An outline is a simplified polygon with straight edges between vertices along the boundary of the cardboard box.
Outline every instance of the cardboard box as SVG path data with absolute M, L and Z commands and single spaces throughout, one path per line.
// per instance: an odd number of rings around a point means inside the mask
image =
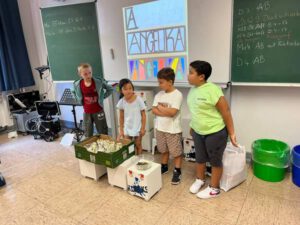
M 75 150 L 75 154 L 76 158 L 77 158 L 91 162 L 95 164 L 103 165 L 110 168 L 115 168 L 127 159 L 134 155 L 135 154 L 134 143 L 133 141 L 126 139 L 124 139 L 120 140 L 123 146 L 121 149 L 115 152 L 110 153 L 100 152 L 94 153 L 87 151 L 87 150 L 84 146 L 93 142 L 95 142 L 99 139 L 111 140 L 115 141 L 113 138 L 107 135 L 101 135 L 103 134 L 89 138 L 88 138 L 74 146 Z

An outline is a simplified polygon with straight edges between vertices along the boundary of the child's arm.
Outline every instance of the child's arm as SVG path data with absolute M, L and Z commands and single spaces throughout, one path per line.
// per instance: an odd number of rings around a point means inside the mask
M 104 98 L 104 99 L 108 97 L 113 93 L 113 89 L 111 85 L 108 85 L 106 80 L 103 79 L 103 88 L 105 89 Z
M 152 109 L 152 113 L 157 116 L 163 116 L 161 112 L 158 110 L 157 106 L 153 106 Z
M 82 104 L 83 103 L 79 101 L 83 99 L 80 98 L 80 93 L 78 92 L 81 92 L 80 87 L 80 81 L 78 82 L 79 81 L 75 81 L 73 84 L 73 89 L 71 91 L 73 95 L 78 103 Z
M 161 111 L 161 109 L 160 111 L 158 106 L 154 106 L 156 107 L 152 107 L 152 111 L 154 115 L 164 117 L 172 117 L 166 114 L 166 113 Z
M 158 110 L 159 98 L 159 94 L 157 94 L 154 99 L 152 107 L 152 113 L 157 116 L 162 116 L 160 117 L 165 116 Z
M 157 116 L 162 116 L 163 118 L 164 114 L 161 112 L 160 112 L 157 106 L 153 106 L 152 109 L 152 113 Z
M 152 111 L 154 115 L 164 117 L 171 117 L 175 116 L 178 110 L 179 109 L 173 108 L 169 108 L 165 106 L 162 105 L 164 104 L 160 102 L 161 95 L 158 95 L 161 93 L 159 93 L 155 96 L 154 101 L 152 107 Z
M 216 107 L 219 111 L 221 114 L 227 129 L 230 137 L 230 139 L 233 145 L 237 147 L 238 145 L 237 143 L 235 134 L 234 129 L 233 121 L 229 106 L 224 96 L 221 96 L 219 100 L 216 105 Z
M 179 93 L 176 93 L 176 97 L 175 95 L 173 99 L 172 105 L 166 103 L 160 103 L 158 100 L 152 109 L 153 113 L 158 116 L 168 117 L 172 117 L 176 116 L 176 115 L 180 109 L 182 104 L 182 95 L 179 91 Z M 169 107 L 167 106 L 169 105 Z
M 141 137 L 144 136 L 146 131 L 145 132 L 146 120 L 146 115 L 145 110 L 142 110 L 141 113 L 141 122 L 142 122 L 141 126 L 140 135 Z
M 124 138 L 124 110 L 120 110 L 119 115 L 120 132 L 119 136 L 120 138 Z
M 179 109 L 174 108 L 170 108 L 162 106 L 163 105 L 158 105 L 157 108 L 160 113 L 162 113 L 163 116 L 168 117 L 173 117 L 177 114 L 178 110 Z

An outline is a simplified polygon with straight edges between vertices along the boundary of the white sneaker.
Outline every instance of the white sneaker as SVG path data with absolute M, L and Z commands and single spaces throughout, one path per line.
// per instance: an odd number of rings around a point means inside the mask
M 190 189 L 189 189 L 191 193 L 196 194 L 205 183 L 206 182 L 200 179 L 196 179 L 194 183 L 191 185 Z
M 197 193 L 197 197 L 202 199 L 206 199 L 216 197 L 220 194 L 220 189 L 216 188 L 215 188 L 208 186 L 208 187 L 201 191 Z

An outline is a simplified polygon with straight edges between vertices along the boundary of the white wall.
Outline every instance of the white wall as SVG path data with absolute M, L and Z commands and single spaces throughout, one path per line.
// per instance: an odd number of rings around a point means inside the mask
M 124 30 L 122 8 L 143 2 L 148 2 L 151 0 L 145 1 L 137 0 L 115 1 L 103 0 L 98 2 L 98 15 L 100 30 L 101 50 L 103 65 L 104 74 L 105 78 L 109 80 L 118 81 L 122 78 L 127 77 L 127 64 L 125 44 Z M 110 53 L 112 48 L 114 53 L 115 58 L 113 60 Z
M 240 87 L 233 87 L 232 98 L 232 111 L 235 123 L 236 131 L 238 140 L 241 144 L 246 145 L 248 151 L 250 151 L 252 142 L 257 139 L 266 138 L 281 140 L 287 143 L 292 147 L 300 143 L 300 88 L 294 87 L 248 87 L 242 86 Z
M 232 4 L 232 0 L 188 0 L 188 22 L 189 58 L 190 62 L 197 60 L 205 60 L 209 62 L 213 65 L 213 76 L 209 79 L 213 82 L 222 83 L 227 83 L 230 79 L 230 68 L 231 32 Z
M 259 87 L 233 86 L 232 91 L 231 108 L 234 119 L 238 141 L 242 144 L 246 146 L 247 150 L 251 152 L 251 144 L 255 139 L 262 138 L 274 138 L 287 142 L 291 147 L 300 143 L 299 126 L 300 128 L 300 88 L 292 87 Z M 116 48 L 115 42 L 120 41 L 124 42 L 123 31 L 122 12 L 118 10 L 124 6 L 147 1 L 131 0 L 114 1 L 108 0 L 97 1 L 101 36 L 101 43 L 105 76 L 108 80 L 111 74 L 114 78 L 127 73 L 127 68 L 122 68 L 126 65 L 125 52 L 125 48 Z M 202 48 L 209 47 L 207 43 L 210 36 L 216 39 L 216 28 L 215 23 L 217 18 L 223 18 L 224 30 L 231 29 L 231 20 L 228 16 L 232 7 L 232 0 L 225 0 L 221 1 L 217 0 L 191 0 L 190 5 L 196 4 L 191 9 L 198 15 L 194 22 L 189 21 L 190 26 L 197 30 L 198 36 L 188 37 L 194 39 L 189 42 L 197 40 L 202 41 Z M 23 24 L 27 24 L 24 29 L 26 41 L 28 45 L 31 63 L 36 63 L 41 66 L 46 56 L 43 34 L 39 12 L 40 0 L 20 0 L 24 6 L 21 10 L 23 15 Z M 230 44 L 228 40 L 229 35 L 226 31 L 226 37 L 222 36 L 218 37 L 221 40 L 225 40 L 223 48 L 217 45 L 212 47 L 221 48 L 222 50 L 204 54 L 201 49 L 192 53 L 191 60 L 198 59 L 222 60 L 226 65 L 230 65 L 230 55 L 228 51 Z M 202 36 L 203 28 L 202 22 L 209 25 L 210 31 L 206 36 Z M 110 54 L 110 48 L 114 48 L 116 59 L 112 60 Z M 184 103 L 184 116 L 189 115 L 186 103 Z M 184 88 L 180 89 L 186 98 L 188 90 Z M 31 17 L 28 15 L 29 9 L 26 4 L 31 5 Z M 214 10 L 217 10 L 218 14 L 213 14 Z M 228 73 L 227 68 L 223 73 Z M 199 27 L 197 27 L 197 21 L 199 21 Z M 210 14 L 215 16 L 209 18 Z M 215 70 L 213 76 L 217 74 Z M 43 2 L 48 1 L 52 0 L 44 0 Z M 34 27 L 30 27 L 32 23 Z M 114 32 L 114 36 L 110 35 Z M 72 118 L 70 114 L 70 122 Z

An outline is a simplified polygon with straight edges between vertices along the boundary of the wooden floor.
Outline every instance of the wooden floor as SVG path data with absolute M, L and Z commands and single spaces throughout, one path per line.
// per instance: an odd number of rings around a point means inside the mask
M 189 192 L 189 186 L 194 182 L 194 163 L 184 162 L 182 182 L 176 186 L 170 184 L 172 173 L 163 175 L 163 188 L 148 202 L 140 198 L 132 196 L 122 189 L 110 186 L 107 181 L 107 176 L 103 177 L 98 181 L 82 177 L 79 171 L 78 162 L 74 156 L 73 147 L 65 147 L 59 144 L 59 140 L 48 143 L 42 140 L 34 140 L 32 136 L 20 136 L 14 139 L 7 139 L 7 135 L 1 135 L 0 140 L 0 157 L 2 162 L 0 170 L 6 179 L 8 185 L 0 189 L 0 225 L 16 224 L 25 225 L 51 224 L 55 225 L 66 224 L 82 225 L 113 224 L 168 224 L 172 225 L 179 224 L 204 224 L 211 225 L 234 224 L 265 225 L 283 224 L 300 225 L 300 189 L 291 182 L 289 173 L 283 182 L 275 183 L 268 183 L 254 177 L 250 168 L 247 181 L 228 192 L 224 192 L 217 198 L 206 200 L 201 200 Z M 159 155 L 154 157 L 158 161 Z

